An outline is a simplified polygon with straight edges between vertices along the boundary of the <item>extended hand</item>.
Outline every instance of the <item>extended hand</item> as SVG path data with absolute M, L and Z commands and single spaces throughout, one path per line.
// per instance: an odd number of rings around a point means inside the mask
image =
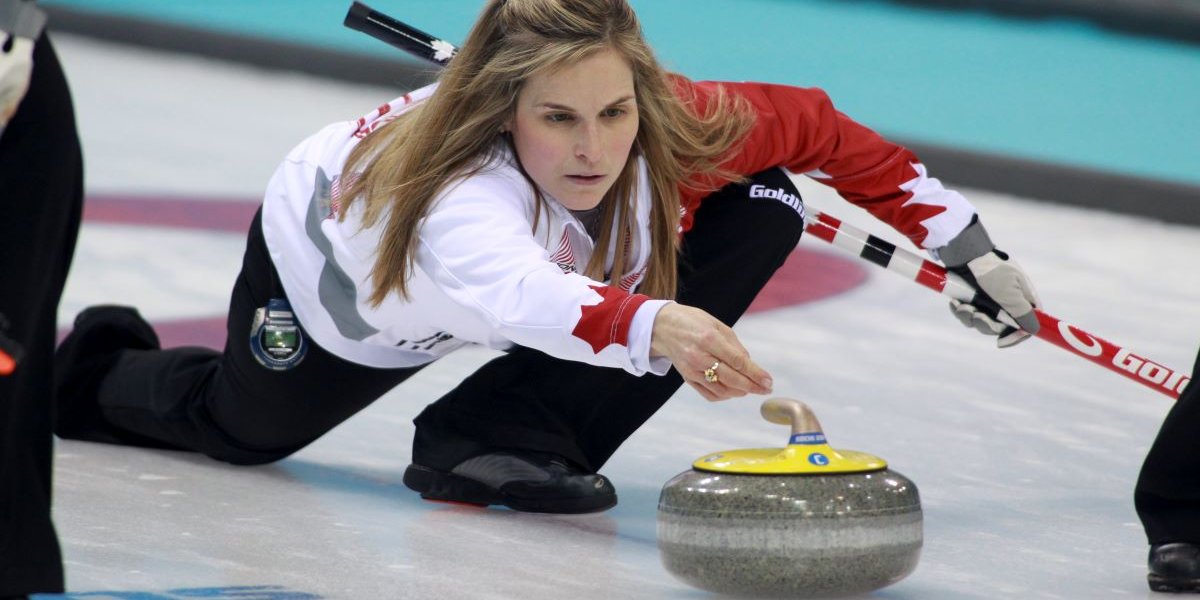
M 997 345 L 1001 348 L 1009 347 L 1023 341 L 1039 331 L 1040 325 L 1034 310 L 1039 304 L 1036 292 L 1023 271 L 1017 263 L 998 251 L 994 251 L 967 263 L 964 270 L 971 275 L 980 294 L 972 304 L 951 299 L 951 311 L 965 326 L 972 327 L 986 334 L 998 336 Z M 999 322 L 999 311 L 1004 311 L 1019 325 L 1020 329 Z
M 995 249 L 982 226 L 977 219 L 939 253 L 949 270 L 963 278 L 979 292 L 972 302 L 951 301 L 950 307 L 954 315 L 966 326 L 974 328 L 985 334 L 998 336 L 997 345 L 1002 349 L 1016 344 L 1039 332 L 1040 325 L 1034 309 L 1040 305 L 1036 292 L 1022 268 L 1005 253 Z M 1000 321 L 1001 312 L 1006 313 L 1020 328 L 1010 326 Z
M 754 363 L 732 329 L 701 309 L 670 302 L 660 310 L 655 318 L 651 343 L 651 355 L 668 357 L 685 381 L 711 402 L 743 396 L 749 393 L 767 394 L 772 392 L 772 378 L 766 371 Z

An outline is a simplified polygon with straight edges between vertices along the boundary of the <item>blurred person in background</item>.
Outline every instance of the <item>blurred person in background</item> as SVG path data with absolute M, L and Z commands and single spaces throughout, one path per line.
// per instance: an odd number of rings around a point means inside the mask
M 0 599 L 18 599 L 37 592 L 63 592 L 63 572 L 60 548 L 51 518 L 53 384 L 52 367 L 57 311 L 79 227 L 83 190 L 82 160 L 71 97 L 61 67 L 44 29 L 46 15 L 29 0 L 0 0 L 0 243 Z
M 1135 490 L 1135 505 L 1150 544 L 1148 583 L 1154 591 L 1200 593 L 1200 382 L 1200 353 L 1198 353 L 1191 380 L 1167 415 L 1145 460 Z

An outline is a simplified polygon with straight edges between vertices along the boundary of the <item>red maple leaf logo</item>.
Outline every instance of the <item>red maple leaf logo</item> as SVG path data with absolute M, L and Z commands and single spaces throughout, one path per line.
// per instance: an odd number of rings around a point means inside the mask
M 582 314 L 572 334 L 588 343 L 596 354 L 612 344 L 627 346 L 630 325 L 637 310 L 649 297 L 641 294 L 630 294 L 611 286 L 588 285 L 603 298 L 599 304 L 581 306 Z

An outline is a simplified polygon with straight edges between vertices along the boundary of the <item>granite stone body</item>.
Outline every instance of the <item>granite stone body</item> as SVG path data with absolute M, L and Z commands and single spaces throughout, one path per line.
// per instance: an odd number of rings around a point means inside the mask
M 804 598 L 840 596 L 870 591 L 899 581 L 916 568 L 923 539 L 922 516 L 916 484 L 895 471 L 886 469 L 874 472 L 827 475 L 754 475 L 715 473 L 690 469 L 664 484 L 658 507 L 658 542 L 664 566 L 670 573 L 693 586 L 719 593 L 748 596 Z

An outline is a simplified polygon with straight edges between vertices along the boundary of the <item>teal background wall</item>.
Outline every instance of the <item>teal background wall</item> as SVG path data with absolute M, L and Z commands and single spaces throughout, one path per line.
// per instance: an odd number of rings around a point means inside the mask
M 633 0 L 648 36 L 668 66 L 695 78 L 769 81 L 825 88 L 842 111 L 888 135 L 967 149 L 1200 186 L 1200 46 L 1113 32 L 1079 21 L 1010 19 L 979 13 L 926 9 L 869 0 Z M 173 23 L 378 55 L 395 55 L 393 48 L 341 26 L 349 0 L 220 0 L 165 2 L 158 0 L 42 0 L 44 4 L 161 20 Z M 374 0 L 373 8 L 455 42 L 462 41 L 482 4 L 479 0 Z

